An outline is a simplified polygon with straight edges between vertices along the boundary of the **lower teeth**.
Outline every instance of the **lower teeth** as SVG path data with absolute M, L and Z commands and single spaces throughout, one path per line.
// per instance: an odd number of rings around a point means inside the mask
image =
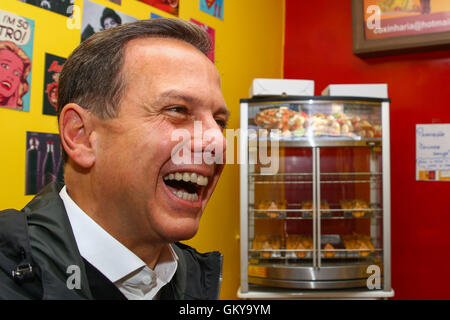
M 184 200 L 191 201 L 193 202 L 198 200 L 198 196 L 196 193 L 192 194 L 186 192 L 180 191 L 182 190 L 177 191 L 173 190 L 173 194 L 180 198 Z

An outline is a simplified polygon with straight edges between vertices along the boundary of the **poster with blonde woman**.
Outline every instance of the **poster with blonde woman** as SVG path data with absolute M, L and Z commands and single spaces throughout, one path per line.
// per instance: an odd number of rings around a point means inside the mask
M 30 19 L 16 15 L 12 13 L 0 10 L 0 107 L 5 108 L 23 111 L 29 111 L 30 105 L 30 89 L 33 45 L 34 21 Z

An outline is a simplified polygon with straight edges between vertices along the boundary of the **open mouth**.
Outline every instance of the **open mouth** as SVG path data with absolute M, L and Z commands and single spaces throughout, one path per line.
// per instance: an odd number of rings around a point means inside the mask
M 3 81 L 2 83 L 1 81 L 1 86 L 7 89 L 10 89 L 11 87 L 11 83 L 7 81 Z
M 208 184 L 208 177 L 203 176 L 196 173 L 188 172 L 175 172 L 167 175 L 163 178 L 164 182 L 169 189 L 174 195 L 183 200 L 191 202 L 198 202 L 201 197 L 203 191 Z

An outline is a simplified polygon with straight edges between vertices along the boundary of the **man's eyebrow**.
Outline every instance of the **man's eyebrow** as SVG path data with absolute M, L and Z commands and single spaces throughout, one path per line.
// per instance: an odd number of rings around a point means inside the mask
M 200 99 L 188 94 L 186 94 L 177 90 L 170 90 L 162 92 L 157 98 L 157 101 L 163 101 L 171 99 L 177 100 L 181 100 L 191 104 L 199 104 L 201 103 Z M 224 114 L 227 118 L 230 116 L 230 112 L 226 106 L 225 105 L 220 107 L 218 111 L 215 112 L 215 114 Z
M 167 90 L 169 91 L 165 91 L 158 96 L 156 100 L 167 100 L 169 99 L 182 100 L 186 102 L 194 104 L 198 104 L 200 102 L 198 98 L 192 96 L 181 92 L 176 90 Z
M 218 113 L 218 115 L 222 115 L 222 114 L 226 116 L 227 120 L 229 118 L 231 113 L 228 109 L 228 108 L 224 106 L 219 109 L 219 110 L 215 112 L 216 116 Z

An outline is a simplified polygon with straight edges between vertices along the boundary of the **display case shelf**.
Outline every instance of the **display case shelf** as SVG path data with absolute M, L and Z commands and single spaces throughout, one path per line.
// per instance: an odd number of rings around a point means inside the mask
M 312 249 L 266 249 L 258 250 L 250 249 L 249 251 L 251 259 L 257 259 L 269 261 L 284 260 L 295 260 L 304 261 L 312 258 Z M 382 251 L 381 247 L 377 249 L 320 249 L 320 253 L 323 253 L 322 258 L 335 260 L 340 259 L 356 259 L 365 260 L 378 257 Z M 297 253 L 307 253 L 308 255 L 302 258 L 300 258 L 295 255 Z M 333 254 L 333 256 L 326 256 L 325 253 Z M 269 257 L 263 255 L 268 253 L 272 256 Z
M 381 138 L 365 139 L 357 139 L 327 138 L 324 137 L 320 138 L 313 138 L 283 139 L 269 138 L 249 139 L 249 142 L 255 144 L 266 143 L 270 147 L 272 143 L 277 143 L 279 147 L 284 148 L 314 147 L 377 147 L 381 146 Z
M 374 212 L 365 212 L 367 213 L 363 216 L 359 216 L 357 217 L 349 215 L 342 216 L 322 215 L 321 214 L 321 219 L 328 220 L 335 220 L 358 219 L 371 218 L 382 219 L 382 215 L 378 214 Z M 286 216 L 282 214 L 278 216 L 274 217 L 268 216 L 266 214 L 262 213 L 263 214 L 255 214 L 254 219 L 260 219 L 287 220 L 311 220 L 314 218 L 311 216 L 296 216 L 294 217 L 290 216 Z

